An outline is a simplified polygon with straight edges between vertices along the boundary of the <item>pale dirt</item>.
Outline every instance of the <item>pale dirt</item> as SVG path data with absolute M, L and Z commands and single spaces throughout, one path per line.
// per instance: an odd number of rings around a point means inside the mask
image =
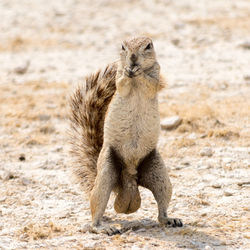
M 44 0 L 28 1 L 0 0 L 0 114 L 0 249 L 106 249 L 250 249 L 249 215 L 250 117 L 250 0 L 186 1 L 163 0 L 153 1 L 84 1 L 76 0 L 54 1 Z M 162 118 L 178 114 L 184 121 L 176 130 L 162 132 L 159 142 L 160 150 L 169 169 L 174 191 L 169 211 L 169 216 L 183 218 L 184 228 L 164 228 L 157 225 L 157 207 L 151 192 L 141 189 L 143 199 L 141 208 L 133 215 L 117 215 L 112 208 L 113 195 L 106 211 L 107 223 L 124 227 L 130 222 L 136 225 L 124 234 L 111 236 L 84 232 L 84 226 L 90 222 L 89 204 L 76 184 L 72 183 L 69 172 L 70 160 L 67 151 L 69 147 L 66 134 L 67 122 L 68 97 L 73 85 L 85 76 L 117 58 L 117 49 L 124 38 L 145 33 L 153 38 L 162 71 L 169 85 L 160 95 L 160 109 Z

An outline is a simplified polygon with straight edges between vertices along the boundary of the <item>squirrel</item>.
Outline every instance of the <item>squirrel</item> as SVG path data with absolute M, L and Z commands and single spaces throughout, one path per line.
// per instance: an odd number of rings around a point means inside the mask
M 167 217 L 167 210 L 172 194 L 172 186 L 164 162 L 156 148 L 160 130 L 160 122 L 157 93 L 164 86 L 164 82 L 160 75 L 160 67 L 157 61 L 152 40 L 147 37 L 136 37 L 123 41 L 120 52 L 120 60 L 109 65 L 105 69 L 87 77 L 85 85 L 78 86 L 71 97 L 70 101 L 71 111 L 70 115 L 71 127 L 71 141 L 72 147 L 71 152 L 75 159 L 73 171 L 82 188 L 89 196 L 93 227 L 99 227 L 112 190 L 116 193 L 114 207 L 117 213 L 133 213 L 139 209 L 141 201 L 138 185 L 150 190 L 153 194 L 158 206 L 158 221 L 166 226 L 179 227 L 183 226 L 181 219 Z

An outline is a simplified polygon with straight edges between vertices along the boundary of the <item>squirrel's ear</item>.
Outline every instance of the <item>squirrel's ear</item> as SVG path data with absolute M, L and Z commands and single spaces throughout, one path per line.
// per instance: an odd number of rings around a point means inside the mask
M 122 46 L 122 50 L 126 51 L 125 50 L 125 48 L 123 44 Z

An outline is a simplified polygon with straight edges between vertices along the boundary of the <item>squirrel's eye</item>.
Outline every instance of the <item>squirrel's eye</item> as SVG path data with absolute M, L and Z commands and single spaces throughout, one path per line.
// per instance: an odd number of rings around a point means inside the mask
M 125 50 L 125 48 L 123 44 L 122 46 L 122 50 L 126 51 Z
M 145 50 L 150 50 L 152 47 L 152 43 L 150 43 L 146 46 Z

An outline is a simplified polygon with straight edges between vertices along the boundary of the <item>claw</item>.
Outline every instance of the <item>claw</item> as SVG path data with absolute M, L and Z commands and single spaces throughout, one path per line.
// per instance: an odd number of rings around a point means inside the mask
M 132 78 L 140 74 L 142 71 L 140 67 L 136 65 L 135 67 L 129 68 L 131 67 L 126 67 L 125 69 L 125 73 L 128 77 Z
M 97 226 L 99 227 L 94 226 L 89 229 L 89 232 L 97 234 L 108 234 L 106 235 L 111 236 L 117 234 L 121 234 L 121 231 L 117 228 L 114 226 Z
M 178 227 L 182 227 L 183 225 L 182 221 L 180 219 L 176 221 L 178 222 L 176 223 Z
M 183 225 L 182 221 L 181 220 L 177 218 L 172 218 L 164 217 L 160 219 L 159 218 L 160 223 L 161 223 L 169 227 L 182 227 Z

